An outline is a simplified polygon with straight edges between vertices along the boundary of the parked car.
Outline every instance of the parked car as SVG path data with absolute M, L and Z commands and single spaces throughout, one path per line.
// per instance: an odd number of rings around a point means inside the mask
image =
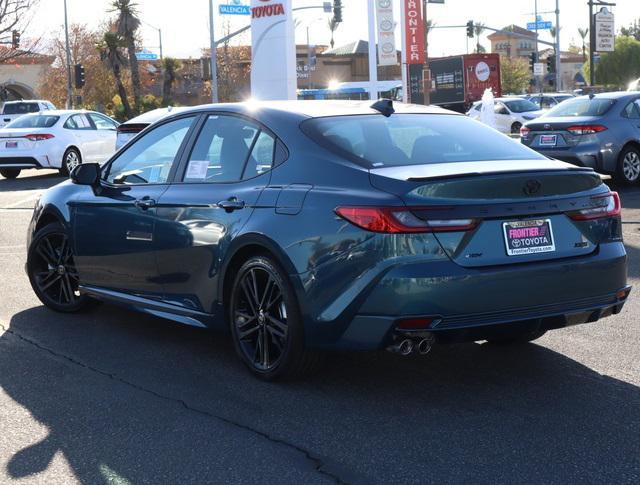
M 6 126 L 7 124 L 25 114 L 31 113 L 35 113 L 43 111 L 55 110 L 56 108 L 51 102 L 43 100 L 19 100 L 17 101 L 6 101 L 3 106 L 0 116 L 0 128 Z
M 116 150 L 118 150 L 148 126 L 171 114 L 180 112 L 187 108 L 177 107 L 169 107 L 165 108 L 159 108 L 145 113 L 120 124 L 117 129 Z
M 568 99 L 571 99 L 575 97 L 574 94 L 568 93 L 539 93 L 528 95 L 526 98 L 537 106 L 540 110 L 547 110 Z
M 95 299 L 113 302 L 181 323 L 230 330 L 238 356 L 254 374 L 267 380 L 295 376 L 315 363 L 318 349 L 386 349 L 403 354 L 428 352 L 434 342 L 485 340 L 510 343 L 534 340 L 550 329 L 589 322 L 620 312 L 628 294 L 625 247 L 622 242 L 619 199 L 594 171 L 549 159 L 467 117 L 435 107 L 384 102 L 319 101 L 257 102 L 201 106 L 168 116 L 145 130 L 103 165 L 81 163 L 68 180 L 46 191 L 37 202 L 28 231 L 27 273 L 35 293 L 48 308 L 63 312 L 79 312 Z
M 528 100 L 515 97 L 502 97 L 494 99 L 494 106 L 496 125 L 496 129 L 502 133 L 511 134 L 519 133 L 521 127 L 525 123 L 542 115 L 544 111 L 540 110 L 537 106 Z M 482 101 L 473 104 L 471 109 L 466 114 L 473 119 L 480 120 L 480 116 Z
M 23 169 L 57 168 L 62 174 L 67 175 L 77 165 L 84 162 L 104 162 L 115 152 L 116 130 L 118 123 L 105 115 L 93 111 L 63 110 L 53 110 L 22 116 L 0 130 L 0 174 L 6 178 L 16 178 Z
M 563 102 L 538 119 L 525 124 L 521 131 L 521 142 L 547 156 L 574 164 L 593 168 L 602 173 L 613 174 L 622 183 L 633 184 L 640 182 L 640 92 L 618 92 L 582 96 Z

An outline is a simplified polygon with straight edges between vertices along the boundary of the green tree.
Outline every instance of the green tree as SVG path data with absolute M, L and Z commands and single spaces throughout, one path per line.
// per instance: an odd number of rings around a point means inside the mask
M 602 54 L 596 68 L 596 83 L 621 88 L 626 87 L 631 81 L 640 77 L 640 42 L 633 37 L 622 35 L 618 35 L 615 40 L 615 49 L 613 52 Z M 585 73 L 587 79 L 589 75 L 589 67 L 587 62 L 584 69 Z
M 128 53 L 128 58 L 130 70 L 133 93 L 135 112 L 139 113 L 141 109 L 141 87 L 140 74 L 136 52 L 136 35 L 141 23 L 138 15 L 137 4 L 129 0 L 114 0 L 112 4 L 113 10 L 118 15 L 115 24 L 116 29 L 118 34 L 123 40 Z
M 586 57 L 587 59 L 586 52 L 586 39 L 589 33 L 589 29 L 587 28 L 578 28 L 578 32 L 580 37 L 581 37 L 582 43 L 582 48 L 583 62 L 586 62 Z
M 630 27 L 621 27 L 621 35 L 633 37 L 636 40 L 640 41 L 640 19 L 636 19 L 633 23 L 628 26 Z
M 522 58 L 510 58 L 502 55 L 500 64 L 501 68 L 501 77 L 502 91 L 505 93 L 512 93 L 516 94 L 523 93 L 529 85 L 531 76 L 527 60 Z
M 162 62 L 163 72 L 162 104 L 164 106 L 169 106 L 172 102 L 172 92 L 174 83 L 178 72 L 182 66 L 178 60 L 170 57 L 165 57 Z
M 330 44 L 332 49 L 334 48 L 335 41 L 334 40 L 334 35 L 338 28 L 340 23 L 336 21 L 335 17 L 333 15 L 328 21 L 328 28 L 331 34 Z
M 126 66 L 127 60 L 123 52 L 124 43 L 121 37 L 115 32 L 108 31 L 103 36 L 97 46 L 102 60 L 112 73 L 115 79 L 118 94 L 124 110 L 124 117 L 129 120 L 132 116 L 132 111 L 128 99 L 126 89 L 123 82 L 122 75 L 122 69 Z
M 484 32 L 485 28 L 485 24 L 479 22 L 475 22 L 477 23 L 474 23 L 474 32 L 476 39 L 476 48 L 475 52 L 478 53 L 483 53 L 485 52 L 485 48 L 480 44 L 480 37 L 483 32 Z

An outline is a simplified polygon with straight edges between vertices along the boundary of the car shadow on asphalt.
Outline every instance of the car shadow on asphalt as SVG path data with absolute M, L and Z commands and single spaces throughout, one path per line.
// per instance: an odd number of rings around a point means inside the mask
M 306 469 L 297 456 L 300 449 L 312 455 L 318 467 L 347 482 L 529 482 L 563 483 L 580 481 L 616 483 L 633 482 L 640 469 L 640 388 L 599 373 L 543 345 L 531 344 L 515 347 L 475 344 L 436 347 L 428 357 L 404 358 L 383 352 L 329 354 L 321 371 L 298 382 L 271 384 L 254 380 L 236 360 L 229 337 L 187 327 L 105 305 L 87 314 L 62 316 L 38 306 L 15 315 L 0 342 L 0 388 L 49 430 L 46 439 L 14 451 L 5 468 L 12 479 L 30 477 L 47 469 L 55 454 L 61 452 L 82 484 L 108 481 L 109 473 L 135 483 L 259 480 L 256 467 L 245 463 L 256 445 L 268 456 L 296 451 L 285 461 L 292 471 Z
M 25 177 L 20 177 L 16 179 L 5 179 L 0 176 L 0 192 L 46 189 L 51 187 L 67 179 L 67 177 L 62 176 L 56 172 L 49 173 Z

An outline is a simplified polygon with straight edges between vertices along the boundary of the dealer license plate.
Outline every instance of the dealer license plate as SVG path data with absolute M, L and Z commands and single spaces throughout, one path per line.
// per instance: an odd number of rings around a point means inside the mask
M 539 141 L 539 145 L 544 146 L 556 146 L 557 142 L 557 135 L 553 134 L 555 135 L 540 135 Z
M 556 251 L 553 236 L 551 221 L 548 219 L 539 219 L 537 220 L 517 221 L 507 222 L 503 223 L 503 228 L 507 254 L 511 256 L 550 252 Z

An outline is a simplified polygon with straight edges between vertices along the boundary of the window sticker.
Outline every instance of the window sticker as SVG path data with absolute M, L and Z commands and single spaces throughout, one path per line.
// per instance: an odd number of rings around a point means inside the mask
M 209 165 L 209 161 L 205 160 L 191 160 L 188 165 L 186 174 L 185 179 L 194 180 L 202 180 L 206 179 L 208 169 Z

